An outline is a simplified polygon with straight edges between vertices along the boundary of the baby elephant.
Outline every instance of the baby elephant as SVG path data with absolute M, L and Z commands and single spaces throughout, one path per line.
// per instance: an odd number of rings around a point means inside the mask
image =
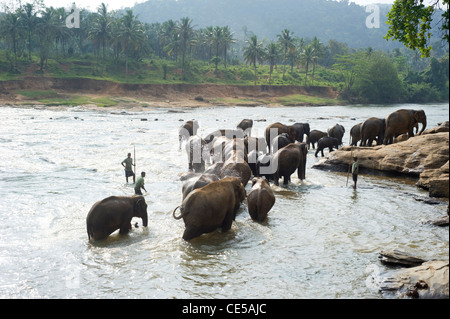
M 248 210 L 250 215 L 253 220 L 261 222 L 265 220 L 269 211 L 273 206 L 275 202 L 275 196 L 269 184 L 265 179 L 260 177 L 257 177 L 252 179 L 252 187 L 247 196 L 247 202 Z
M 327 137 L 322 137 L 318 142 L 318 147 L 315 153 L 315 157 L 317 157 L 317 155 L 319 152 L 320 151 L 323 158 L 324 156 L 323 149 L 328 148 L 330 153 L 331 152 L 332 152 L 334 147 L 335 148 L 338 149 L 339 145 L 339 142 L 337 138 L 330 137 L 326 136 Z
M 107 238 L 111 233 L 120 228 L 120 234 L 127 234 L 131 228 L 131 219 L 134 217 L 142 218 L 143 226 L 147 227 L 148 222 L 147 205 L 143 196 L 133 196 L 129 197 L 121 196 L 111 196 L 95 203 L 89 212 L 86 219 L 88 237 L 89 239 L 99 240 Z

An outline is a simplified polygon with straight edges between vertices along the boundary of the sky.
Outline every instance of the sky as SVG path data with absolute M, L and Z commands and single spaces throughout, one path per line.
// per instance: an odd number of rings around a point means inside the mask
M 115 10 L 120 9 L 126 7 L 131 7 L 137 3 L 142 3 L 148 0 L 133 0 L 129 1 L 119 0 L 44 0 L 44 4 L 47 6 L 61 7 L 65 7 L 69 8 L 74 2 L 78 8 L 84 8 L 90 11 L 95 11 L 98 6 L 103 2 L 108 5 L 108 10 Z M 365 5 L 373 3 L 393 3 L 395 0 L 351 0 L 349 1 L 361 5 Z M 8 0 L 0 0 L 0 3 L 6 1 L 4 2 L 8 2 Z M 22 2 L 27 2 L 26 0 L 22 0 Z

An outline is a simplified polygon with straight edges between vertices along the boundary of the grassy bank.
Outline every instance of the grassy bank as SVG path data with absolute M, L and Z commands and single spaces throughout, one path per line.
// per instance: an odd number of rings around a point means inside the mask
M 246 64 L 228 65 L 219 64 L 216 71 L 215 64 L 198 60 L 188 59 L 185 64 L 184 80 L 179 61 L 174 61 L 156 58 L 136 61 L 130 59 L 127 72 L 123 61 L 116 64 L 108 60 L 103 66 L 94 55 L 87 54 L 82 57 L 49 58 L 44 71 L 40 71 L 39 60 L 38 56 L 32 56 L 31 62 L 19 59 L 13 73 L 8 65 L 5 51 L 0 51 L 0 80 L 10 80 L 19 79 L 25 76 L 36 76 L 43 75 L 51 77 L 66 78 L 80 77 L 126 83 L 169 84 L 183 83 L 196 84 L 209 83 L 233 85 L 254 85 L 254 68 Z M 313 75 L 311 67 L 307 77 L 305 70 L 294 67 L 286 66 L 286 72 L 282 72 L 285 66 L 279 65 L 274 68 L 271 75 L 269 65 L 259 65 L 257 69 L 257 85 L 269 85 L 269 78 L 271 85 L 326 86 L 338 87 L 343 84 L 344 78 L 338 70 L 328 69 L 317 65 Z

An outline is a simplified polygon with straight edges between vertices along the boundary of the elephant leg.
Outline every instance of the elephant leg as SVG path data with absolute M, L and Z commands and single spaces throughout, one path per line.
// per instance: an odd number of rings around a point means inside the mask
M 122 235 L 128 234 L 131 228 L 132 228 L 131 223 L 125 223 L 127 224 L 123 224 L 120 228 L 119 234 L 120 233 Z
M 317 157 L 317 155 L 319 152 L 320 151 L 318 147 L 315 153 L 315 157 Z
M 290 176 L 286 175 L 283 177 L 283 185 L 288 185 L 288 184 L 290 180 Z
M 321 156 L 324 157 L 323 147 L 321 150 Z
M 234 219 L 234 215 L 233 211 L 228 211 L 222 223 L 221 228 L 222 232 L 226 232 L 231 229 L 232 223 Z
M 109 232 L 105 230 L 95 230 L 97 231 L 93 232 L 92 237 L 95 240 L 101 240 L 105 239 L 109 236 Z
M 279 186 L 279 176 L 275 176 L 274 174 L 274 184 L 277 186 Z

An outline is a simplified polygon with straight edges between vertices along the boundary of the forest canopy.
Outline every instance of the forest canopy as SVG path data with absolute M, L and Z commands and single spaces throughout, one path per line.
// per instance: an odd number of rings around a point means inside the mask
M 339 90 L 341 98 L 353 102 L 391 103 L 405 101 L 439 101 L 448 99 L 448 46 L 440 46 L 438 41 L 430 58 L 422 58 L 415 52 L 407 49 L 397 43 L 394 49 L 379 49 L 371 45 L 355 46 L 335 38 L 347 34 L 350 38 L 368 40 L 364 35 L 358 35 L 356 28 L 341 33 L 331 18 L 328 24 L 322 21 L 323 27 L 312 30 L 315 21 L 298 19 L 301 13 L 308 11 L 308 3 L 322 3 L 321 12 L 324 17 L 331 6 L 338 12 L 342 9 L 341 23 L 352 16 L 351 12 L 363 8 L 347 1 L 304 0 L 299 11 L 291 10 L 291 17 L 297 17 L 298 29 L 288 17 L 276 19 L 278 10 L 285 12 L 284 5 L 300 2 L 292 0 L 280 0 L 270 13 L 273 24 L 267 22 L 269 13 L 261 14 L 260 18 L 255 20 L 261 22 L 261 29 L 255 24 L 255 30 L 245 27 L 235 30 L 232 25 L 233 19 L 214 20 L 215 11 L 210 11 L 209 20 L 197 20 L 187 15 L 180 18 L 160 21 L 161 17 L 152 21 L 139 4 L 132 10 L 110 11 L 104 3 L 93 12 L 81 9 L 79 13 L 79 27 L 67 27 L 67 19 L 72 13 L 63 8 L 46 7 L 38 0 L 21 5 L 0 15 L 0 80 L 12 79 L 23 74 L 45 74 L 61 77 L 86 77 L 137 83 L 208 83 L 270 85 L 332 86 Z M 250 16 L 268 4 L 268 0 L 253 1 L 242 0 L 242 8 L 248 8 Z M 192 10 L 203 3 L 205 7 L 199 12 L 191 12 L 195 16 L 202 13 L 210 2 L 220 6 L 224 1 L 190 0 L 191 6 L 183 8 Z M 165 7 L 173 5 L 175 1 L 159 1 L 153 0 L 146 3 Z M 234 13 L 233 5 L 237 5 L 237 1 L 231 0 L 227 12 Z M 363 26 L 364 32 L 380 32 Z M 202 25 L 202 21 L 214 21 L 214 24 Z M 381 34 L 374 37 L 385 42 Z M 161 8 L 154 7 L 154 11 L 163 12 Z M 307 35 L 305 30 L 311 30 L 311 36 Z M 367 15 L 363 9 L 361 19 Z M 248 25 L 255 22 L 247 18 Z M 180 5 L 188 0 L 178 0 Z M 333 14 L 334 19 L 338 20 L 339 15 Z M 252 4 L 255 12 L 249 10 Z

